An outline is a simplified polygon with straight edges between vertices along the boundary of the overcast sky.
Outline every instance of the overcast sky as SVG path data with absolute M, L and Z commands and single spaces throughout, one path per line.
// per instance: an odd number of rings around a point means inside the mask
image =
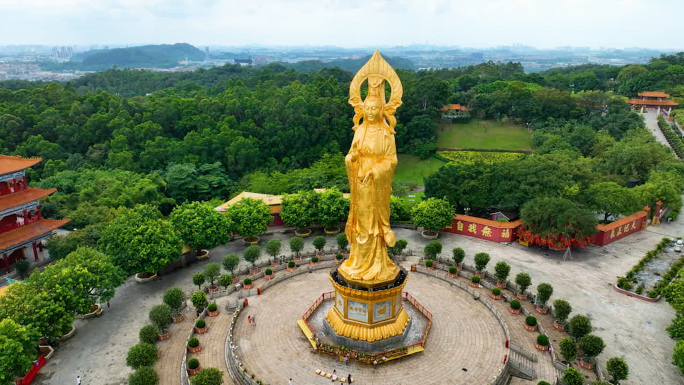
M 543 48 L 564 46 L 673 48 L 683 47 L 684 23 L 678 21 L 684 13 L 684 0 L 353 0 L 9 0 L 0 0 L 0 45 L 21 44 L 70 45 L 172 43 L 185 42 L 197 45 L 332 45 L 346 47 L 364 47 L 418 44 L 457 45 L 465 47 L 488 47 L 518 43 Z

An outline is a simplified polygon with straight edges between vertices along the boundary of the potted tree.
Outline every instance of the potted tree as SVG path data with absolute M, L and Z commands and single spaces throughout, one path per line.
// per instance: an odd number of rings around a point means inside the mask
M 517 300 L 511 300 L 509 305 L 509 312 L 513 314 L 519 314 L 521 311 L 521 303 Z
M 174 209 L 169 216 L 169 220 L 185 244 L 189 246 L 193 251 L 193 257 L 200 256 L 207 256 L 199 259 L 207 258 L 209 254 L 208 249 L 228 243 L 234 226 L 230 219 L 222 213 L 218 212 L 211 207 L 201 202 L 185 202 Z
M 629 368 L 627 364 L 623 358 L 617 357 L 612 357 L 607 361 L 606 368 L 608 372 L 613 378 L 613 382 L 618 385 L 620 381 L 628 379 L 629 373 Z
M 425 261 L 425 265 L 427 269 L 434 270 L 434 263 L 432 259 L 426 259 Z
M 281 241 L 278 239 L 272 239 L 267 242 L 265 246 L 266 250 L 267 253 L 273 258 L 271 263 L 271 267 L 275 267 L 279 265 L 278 264 L 277 256 L 280 252 L 281 248 Z
M 153 385 L 158 384 L 159 378 L 157 374 L 153 368 L 149 366 L 141 366 L 134 372 L 129 375 L 128 384 L 131 385 Z
M 590 321 L 588 317 L 583 315 L 575 315 L 569 320 L 568 325 L 568 334 L 578 341 L 584 336 L 589 334 L 593 329 Z
M 187 361 L 187 369 L 188 375 L 193 376 L 197 374 L 201 369 L 200 361 L 196 358 L 192 358 Z
M 585 382 L 584 374 L 583 376 L 576 368 L 568 367 L 564 373 L 562 377 L 562 381 L 567 385 L 583 385 Z
M 154 325 L 145 325 L 140 329 L 139 334 L 139 338 L 140 342 L 151 344 L 155 345 L 158 340 L 158 333 L 159 335 L 158 328 Z
M 154 345 L 146 343 L 138 343 L 130 348 L 127 355 L 126 360 L 126 364 L 132 368 L 135 369 L 146 366 L 152 366 L 156 362 L 158 358 L 157 349 Z
M 216 303 L 210 303 L 207 307 L 207 315 L 210 317 L 214 317 L 219 315 L 220 314 L 220 310 L 218 308 Z
M 548 350 L 549 346 L 549 339 L 546 335 L 542 334 L 541 334 L 537 336 L 537 338 L 535 346 L 538 350 L 544 351 Z
M 458 268 L 455 266 L 451 266 L 447 269 L 449 269 L 448 276 L 451 278 L 458 278 Z
M 501 290 L 502 289 L 498 287 L 494 287 L 492 290 L 492 292 L 490 295 L 491 298 L 495 300 L 498 300 L 502 298 Z
M 223 384 L 223 372 L 218 369 L 214 368 L 202 368 L 194 377 L 192 383 L 194 385 L 219 385 Z M 261 385 L 263 384 L 260 380 L 256 380 L 256 385 Z M 252 380 L 256 376 L 252 375 Z
M 338 254 L 335 255 L 335 259 L 337 263 L 341 263 L 342 262 L 344 257 L 343 256 L 343 255 L 338 253 Z
M 202 318 L 200 318 L 196 320 L 195 325 L 195 332 L 199 334 L 203 334 L 209 331 L 209 327 L 206 325 L 206 321 Z
M 537 320 L 536 317 L 530 315 L 526 317 L 524 326 L 525 330 L 530 331 L 536 331 L 538 328 Z
M 399 255 L 404 251 L 408 244 L 408 241 L 405 239 L 401 239 L 397 240 L 394 246 L 386 248 L 388 249 L 388 253 L 391 258 L 397 255 Z
M 548 310 L 546 303 L 550 298 L 553 292 L 553 289 L 551 285 L 547 283 L 540 283 L 537 288 L 537 294 L 536 305 L 535 309 L 538 313 L 543 314 L 547 314 Z
M 518 285 L 519 291 L 516 296 L 520 300 L 526 300 L 527 298 L 526 290 L 531 284 L 531 276 L 527 273 L 521 272 L 516 275 L 515 282 Z
M 553 324 L 554 328 L 558 330 L 564 331 L 566 327 L 566 321 L 568 317 L 572 310 L 571 305 L 566 301 L 562 299 L 558 299 L 553 302 L 555 316 L 555 320 Z
M 202 290 L 202 286 L 205 282 L 205 276 L 203 272 L 199 272 L 194 274 L 193 273 L 192 278 L 193 284 L 198 286 L 198 290 Z
M 229 274 L 224 274 L 219 277 L 219 285 L 223 287 L 225 291 L 233 282 L 233 277 Z
M 234 224 L 235 230 L 238 234 L 244 238 L 244 242 L 251 245 L 256 245 L 259 241 L 258 235 L 263 233 L 268 229 L 268 225 L 273 221 L 273 217 L 270 213 L 270 208 L 260 200 L 249 198 L 243 198 L 238 202 L 230 206 L 226 213 L 229 220 Z
M 165 304 L 160 304 L 162 305 L 157 305 L 152 308 L 149 313 L 149 317 L 152 323 L 156 326 L 159 331 L 158 339 L 162 340 L 170 339 L 170 332 L 167 328 L 173 321 L 171 308 Z
M 439 235 L 439 231 L 451 225 L 455 214 L 452 206 L 448 201 L 434 198 L 430 198 L 420 202 L 412 208 L 411 213 L 412 220 L 415 225 L 425 229 L 420 234 L 427 239 L 436 239 Z
M 573 361 L 577 358 L 577 343 L 569 338 L 563 338 L 559 343 L 560 351 L 562 356 L 564 357 L 565 361 L 569 363 Z
M 270 280 L 274 278 L 273 272 L 271 268 L 266 268 L 264 277 L 266 280 Z
M 184 316 L 180 312 L 181 308 L 185 302 L 186 297 L 182 289 L 177 287 L 173 287 L 166 290 L 163 295 L 163 302 L 171 308 L 173 317 L 173 323 L 178 323 L 184 321 Z
M 259 270 L 256 266 L 256 262 L 259 258 L 261 253 L 261 248 L 257 245 L 250 245 L 245 251 L 244 255 L 244 259 L 252 264 L 252 268 L 250 271 L 250 275 L 257 274 Z
M 202 291 L 197 291 L 191 295 L 191 301 L 196 309 L 197 314 L 200 314 L 204 309 L 207 305 L 207 298 L 206 294 Z
M 251 278 L 247 277 L 243 279 L 243 289 L 248 290 L 252 288 L 253 288 L 253 282 Z
M 506 281 L 509 275 L 511 267 L 510 265 L 503 261 L 500 261 L 495 264 L 495 272 L 497 279 L 497 287 L 502 288 L 506 288 Z
M 579 339 L 579 344 L 583 354 L 583 356 L 580 360 L 580 366 L 588 370 L 592 370 L 594 366 L 594 358 L 600 354 L 605 348 L 605 344 L 601 337 L 595 335 L 589 334 Z
M 291 238 L 289 242 L 291 251 L 295 254 L 294 258 L 295 262 L 300 260 L 300 253 L 304 246 L 304 242 L 303 238 L 296 236 Z
M 210 263 L 205 266 L 204 275 L 209 281 L 210 283 L 208 290 L 209 293 L 218 293 L 220 289 L 219 289 L 218 285 L 215 285 L 214 281 L 219 277 L 221 268 L 218 263 Z
M 438 261 L 438 255 L 441 253 L 442 249 L 442 245 L 440 242 L 436 241 L 430 241 L 424 248 L 424 253 L 427 258 L 434 261 Z
M 346 249 L 349 243 L 346 236 L 346 233 L 343 232 L 336 235 L 336 240 L 338 247 L 338 252 L 341 253 L 346 253 Z
M 198 338 L 194 337 L 188 340 L 187 345 L 187 351 L 190 353 L 199 353 L 202 349 L 202 347 Z
M 280 216 L 286 225 L 296 227 L 295 235 L 302 237 L 307 237 L 311 234 L 311 230 L 307 228 L 317 219 L 319 194 L 312 190 L 307 191 L 301 191 L 296 194 L 287 194 L 283 196 L 282 200 Z
M 289 261 L 287 267 L 287 271 L 290 272 L 294 271 L 296 268 L 296 263 L 293 261 Z
M 349 202 L 337 188 L 332 187 L 319 194 L 318 209 L 318 217 L 327 235 L 336 235 L 340 230 L 339 225 L 340 221 L 348 215 L 349 207 Z
M 462 248 L 458 247 L 452 249 L 452 259 L 453 259 L 456 266 L 460 268 L 461 264 L 463 261 L 465 257 L 465 252 Z
M 237 283 L 237 277 L 234 273 L 234 269 L 239 265 L 239 256 L 236 254 L 232 254 L 232 253 L 225 256 L 222 261 L 223 267 L 225 270 L 230 271 L 231 275 L 233 278 L 233 283 Z
M 481 278 L 485 278 L 485 270 L 486 266 L 490 260 L 490 257 L 488 253 L 484 253 L 483 252 L 479 253 L 477 253 L 474 257 L 477 273 Z
M 313 244 L 316 250 L 317 250 L 316 255 L 320 257 L 322 257 L 324 254 L 323 250 L 326 243 L 326 238 L 322 236 L 318 236 L 314 238 Z
M 471 278 L 471 283 L 468 285 L 475 288 L 477 288 L 480 286 L 480 282 L 481 278 L 477 275 L 473 275 Z

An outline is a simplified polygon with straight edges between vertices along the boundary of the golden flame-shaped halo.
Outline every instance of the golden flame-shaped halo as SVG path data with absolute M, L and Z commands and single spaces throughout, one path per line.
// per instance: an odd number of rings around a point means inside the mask
M 384 104 L 383 111 L 383 115 L 387 120 L 391 134 L 395 134 L 396 119 L 394 116 L 396 109 L 400 107 L 402 103 L 403 88 L 400 80 L 394 69 L 390 65 L 380 54 L 377 49 L 369 60 L 355 75 L 350 85 L 350 94 L 349 103 L 354 108 L 355 114 L 353 119 L 354 125 L 353 129 L 356 130 L 363 115 L 363 108 L 364 100 L 361 99 L 361 85 L 367 78 L 369 81 L 369 95 L 376 95 L 381 97 Z M 388 82 L 391 88 L 391 95 L 389 101 L 385 103 L 384 92 L 384 81 Z

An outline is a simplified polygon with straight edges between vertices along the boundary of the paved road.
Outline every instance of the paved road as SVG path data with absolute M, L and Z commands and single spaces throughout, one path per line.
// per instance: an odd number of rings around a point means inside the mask
M 651 132 L 658 141 L 663 144 L 669 148 L 671 147 L 664 136 L 657 124 L 657 114 L 654 112 L 647 112 L 643 114 L 640 114 L 644 117 L 647 129 Z

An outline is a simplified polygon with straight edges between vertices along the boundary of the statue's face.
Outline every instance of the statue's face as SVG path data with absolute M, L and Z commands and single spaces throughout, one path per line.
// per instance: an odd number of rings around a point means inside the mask
M 369 98 L 365 101 L 364 106 L 364 120 L 368 122 L 373 123 L 379 121 L 382 115 L 382 107 L 380 102 L 381 101 L 374 97 L 373 98 Z

